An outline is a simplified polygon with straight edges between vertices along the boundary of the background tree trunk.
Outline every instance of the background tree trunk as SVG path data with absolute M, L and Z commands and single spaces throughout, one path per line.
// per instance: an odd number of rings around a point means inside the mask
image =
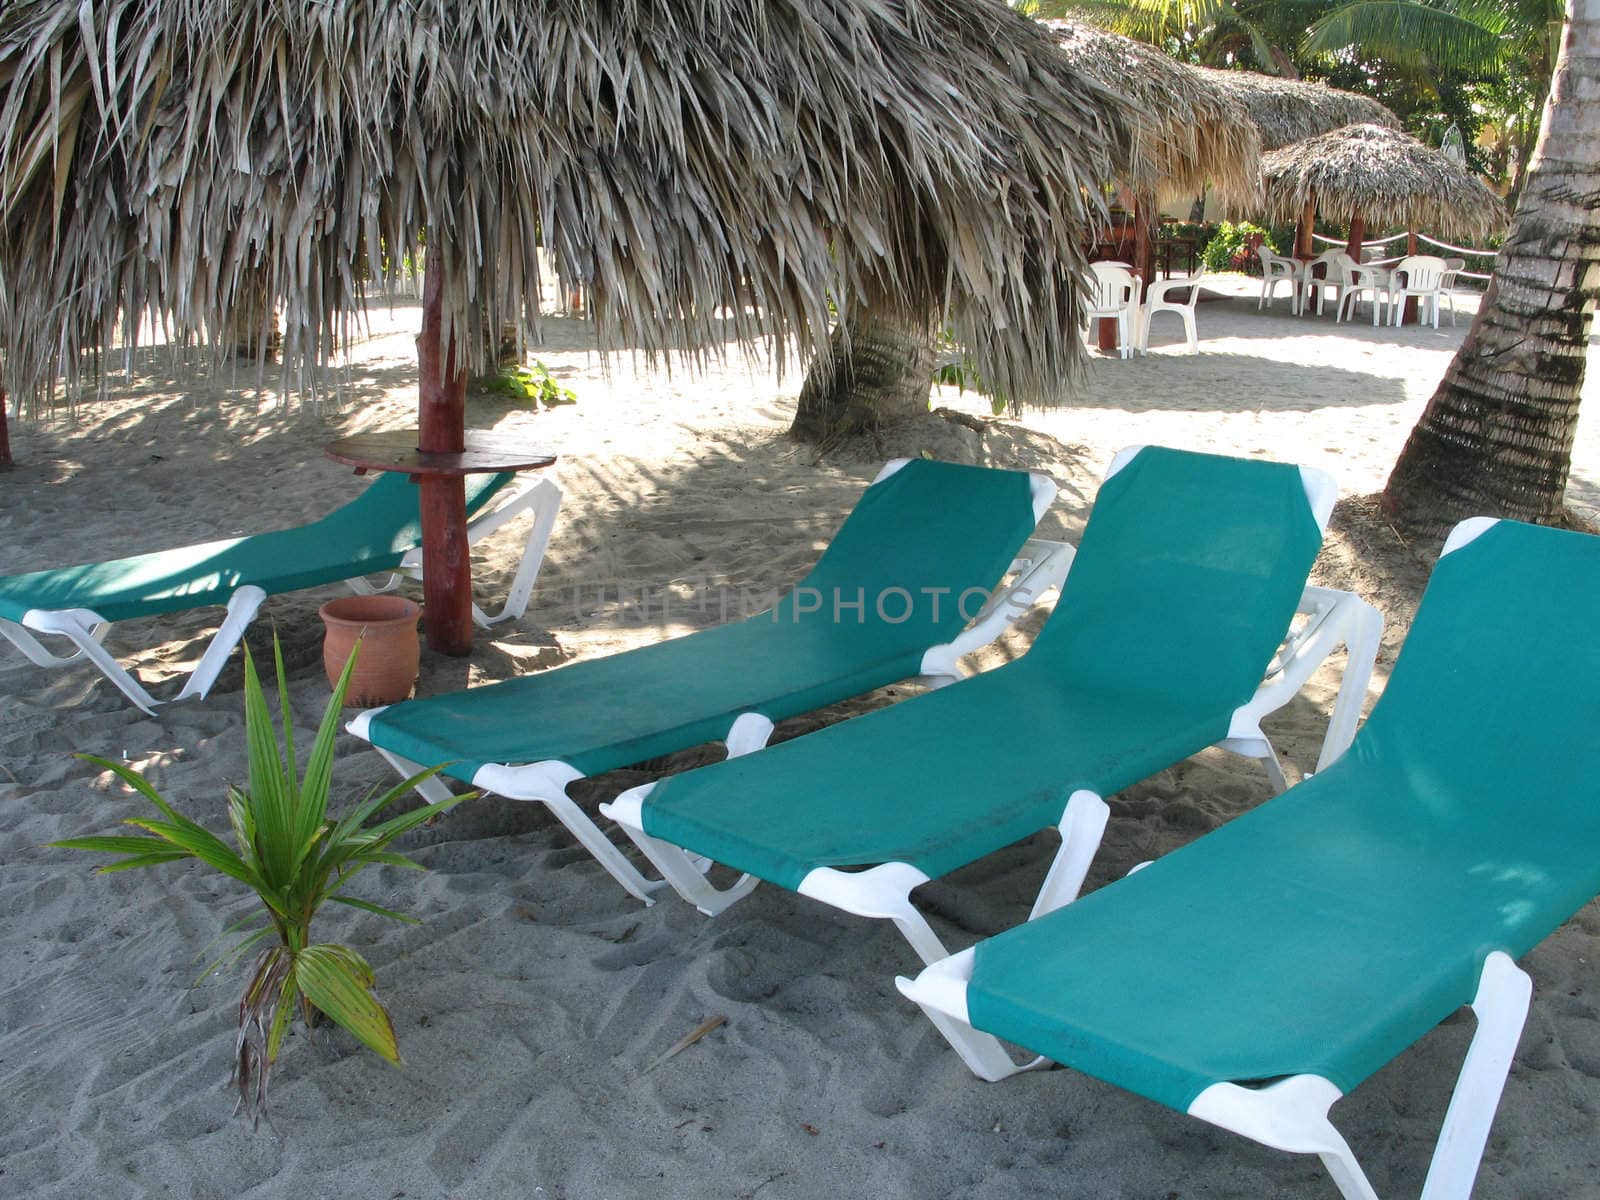
M 241 281 L 235 306 L 230 315 L 228 339 L 238 357 L 264 362 L 273 362 L 282 347 L 282 334 L 278 328 L 277 317 L 271 294 L 270 276 L 265 268 L 257 268 L 249 271 Z
M 4 388 L 0 386 L 0 470 L 10 469 L 14 464 L 9 442 L 8 418 L 7 409 L 7 394 Z
M 1600 295 L 1600 0 L 1572 0 L 1567 28 L 1530 173 L 1478 315 L 1393 469 L 1383 503 L 1404 529 L 1425 539 L 1440 539 L 1456 521 L 1475 515 L 1499 516 L 1546 524 L 1560 523 L 1596 298 Z
M 831 340 L 832 354 L 829 360 L 818 359 L 809 371 L 801 391 L 790 433 L 803 442 L 821 444 L 877 427 L 889 421 L 927 411 L 935 356 L 932 334 L 926 321 L 907 320 L 859 310 L 835 329 Z

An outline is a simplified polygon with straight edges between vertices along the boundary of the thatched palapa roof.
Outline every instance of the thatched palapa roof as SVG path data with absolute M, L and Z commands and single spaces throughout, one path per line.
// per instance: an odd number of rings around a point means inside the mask
M 1404 132 L 1369 124 L 1354 124 L 1268 153 L 1262 163 L 1266 208 L 1273 219 L 1295 218 L 1313 201 L 1326 219 L 1348 223 L 1352 216 L 1381 217 L 1383 224 L 1430 230 L 1449 238 L 1481 238 L 1503 229 L 1506 217 L 1501 201 L 1483 183 L 1437 151 Z
M 1123 179 L 1138 188 L 1155 192 L 1161 201 L 1194 197 L 1209 187 L 1225 203 L 1248 204 L 1259 199 L 1258 162 L 1261 148 L 1259 135 L 1245 106 L 1232 94 L 1212 86 L 1208 78 L 1153 47 L 1090 25 L 1068 21 L 1045 21 L 1072 67 L 1129 98 L 1135 136 L 1130 146 L 1132 160 L 1119 166 Z
M 462 5 L 435 0 L 107 0 L 9 0 L 0 11 L 0 343 L 8 385 L 24 392 L 78 371 L 82 350 L 110 346 L 119 324 L 151 311 L 216 343 L 251 275 L 283 309 L 286 360 L 299 367 L 322 364 L 365 301 L 366 281 L 392 273 L 425 230 L 429 270 L 445 272 L 447 313 L 471 353 L 505 313 L 536 323 L 541 242 L 565 279 L 589 284 L 601 346 L 657 353 L 771 336 L 808 354 L 827 346 L 830 301 L 916 309 L 949 302 L 949 320 L 993 383 L 1018 399 L 1053 397 L 1076 362 L 1082 229 L 1128 137 L 1121 101 L 1072 68 L 1045 30 L 993 0 L 630 0 L 494 0 Z
M 1387 107 L 1374 99 L 1318 83 L 1277 77 L 1249 71 L 1194 67 L 1202 76 L 1245 106 L 1259 131 L 1264 152 L 1276 149 L 1349 124 L 1364 123 L 1399 128 L 1400 121 Z

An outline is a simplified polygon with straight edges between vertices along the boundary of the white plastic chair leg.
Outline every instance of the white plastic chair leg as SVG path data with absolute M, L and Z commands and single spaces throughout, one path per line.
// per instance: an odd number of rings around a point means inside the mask
M 1071 795 L 1058 826 L 1061 842 L 1030 912 L 1029 921 L 1076 900 L 1102 839 L 1109 815 L 1109 807 L 1101 797 L 1087 789 L 1080 789 Z
M 32 662 L 42 666 L 61 666 L 81 658 L 93 664 L 127 698 L 142 711 L 152 715 L 159 702 L 101 644 L 110 625 L 97 614 L 87 609 L 32 611 L 25 615 L 26 628 L 4 622 L 0 629 Z M 55 634 L 67 638 L 77 649 L 75 653 L 65 656 L 54 655 L 32 636 L 32 632 Z
M 1531 979 L 1502 951 L 1487 955 L 1472 1007 L 1479 1023 L 1457 1080 L 1423 1188 L 1420 1200 L 1469 1200 L 1495 1114 L 1523 1028 L 1531 997 Z M 1228 1083 L 1214 1084 L 1201 1093 L 1188 1109 L 1190 1115 L 1288 1153 L 1318 1153 L 1345 1200 L 1379 1200 L 1350 1148 L 1328 1118 L 1328 1111 L 1341 1094 L 1329 1080 L 1300 1074 L 1259 1089 Z
M 676 846 L 651 836 L 643 830 L 642 805 L 657 784 L 649 783 L 626 791 L 612 801 L 600 804 L 600 812 L 618 825 L 662 875 L 664 881 L 683 899 L 707 916 L 715 916 L 754 890 L 760 881 L 746 873 L 726 888 L 718 888 L 707 879 L 698 861 Z
M 532 594 L 559 512 L 562 492 L 551 480 L 542 480 L 513 504 L 508 506 L 503 518 L 490 524 L 486 522 L 474 541 L 486 535 L 500 524 L 526 509 L 533 510 L 534 519 L 515 575 L 502 608 L 492 617 L 474 604 L 474 618 L 481 627 L 488 628 L 503 621 L 520 618 L 524 614 Z M 501 516 L 498 509 L 493 516 Z
M 1039 1057 L 1022 1064 L 1015 1062 L 997 1038 L 973 1028 L 968 1017 L 966 991 L 973 969 L 976 950 L 969 948 L 929 966 L 914 979 L 898 976 L 895 981 L 899 991 L 917 1004 L 970 1070 L 982 1080 L 996 1082 L 1023 1071 L 1046 1065 L 1049 1060 Z
M 929 965 L 949 957 L 949 953 L 926 920 L 910 901 L 910 891 L 928 881 L 928 876 L 908 863 L 891 862 L 858 871 L 843 871 L 827 867 L 810 870 L 796 889 L 799 893 L 850 913 L 866 917 L 891 920 L 925 964 Z
M 1505 952 L 1495 951 L 1487 955 L 1472 1006 L 1478 1025 L 1457 1080 L 1420 1200 L 1468 1200 L 1481 1163 L 1482 1155 L 1526 1019 L 1532 995 L 1532 981 Z
M 206 696 L 235 647 L 242 638 L 266 597 L 265 591 L 256 585 L 245 585 L 232 595 L 227 606 L 227 615 L 175 700 Z

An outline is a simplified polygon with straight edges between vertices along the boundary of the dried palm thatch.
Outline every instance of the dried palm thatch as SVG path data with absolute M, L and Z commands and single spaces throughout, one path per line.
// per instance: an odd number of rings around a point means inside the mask
M 1313 202 L 1326 220 L 1347 223 L 1355 216 L 1381 216 L 1384 224 L 1431 230 L 1446 238 L 1481 238 L 1503 229 L 1506 217 L 1501 201 L 1483 183 L 1437 151 L 1404 132 L 1369 124 L 1354 124 L 1268 153 L 1263 159 L 1264 201 L 1269 217 L 1278 221 L 1296 218 Z
M 1072 67 L 1129 98 L 1135 135 L 1130 145 L 1130 161 L 1119 165 L 1119 176 L 1139 190 L 1154 192 L 1160 201 L 1187 200 L 1209 189 L 1225 204 L 1246 207 L 1259 200 L 1260 137 L 1246 107 L 1232 93 L 1212 86 L 1208 78 L 1153 47 L 1091 25 L 1058 20 L 1042 22 L 1055 36 Z
M 1072 70 L 1043 29 L 991 0 L 629 0 L 490 0 L 464 5 L 442 0 L 8 0 L 0 10 L 0 338 L 7 384 L 32 393 L 148 312 L 215 346 L 251 275 L 263 278 L 285 321 L 284 361 L 300 371 L 324 363 L 363 306 L 369 281 L 389 278 L 425 236 L 429 271 L 443 273 L 448 326 L 468 355 L 507 314 L 536 328 L 541 244 L 564 280 L 589 286 L 602 348 L 704 355 L 733 337 L 813 354 L 827 345 L 830 301 L 922 310 L 948 304 L 948 319 L 997 385 L 1018 398 L 1051 398 L 1082 356 L 1076 338 L 1082 230 L 1097 215 L 1098 187 L 1128 139 L 1120 99 Z
M 1371 98 L 1318 83 L 1271 76 L 1249 71 L 1194 67 L 1205 78 L 1243 104 L 1259 130 L 1264 151 L 1270 151 L 1346 125 L 1362 122 L 1399 129 L 1400 121 L 1386 106 Z

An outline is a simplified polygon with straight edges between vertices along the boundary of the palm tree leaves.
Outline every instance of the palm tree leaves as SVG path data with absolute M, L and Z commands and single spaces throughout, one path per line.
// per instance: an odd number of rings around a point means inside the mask
M 1315 22 L 1308 31 L 1303 48 L 1308 54 L 1330 54 L 1357 47 L 1362 55 L 1415 71 L 1431 71 L 1443 67 L 1470 73 L 1495 70 L 1503 61 L 1507 23 L 1505 11 L 1499 5 L 1481 2 L 1433 4 L 1412 0 L 1359 0 L 1339 6 Z

